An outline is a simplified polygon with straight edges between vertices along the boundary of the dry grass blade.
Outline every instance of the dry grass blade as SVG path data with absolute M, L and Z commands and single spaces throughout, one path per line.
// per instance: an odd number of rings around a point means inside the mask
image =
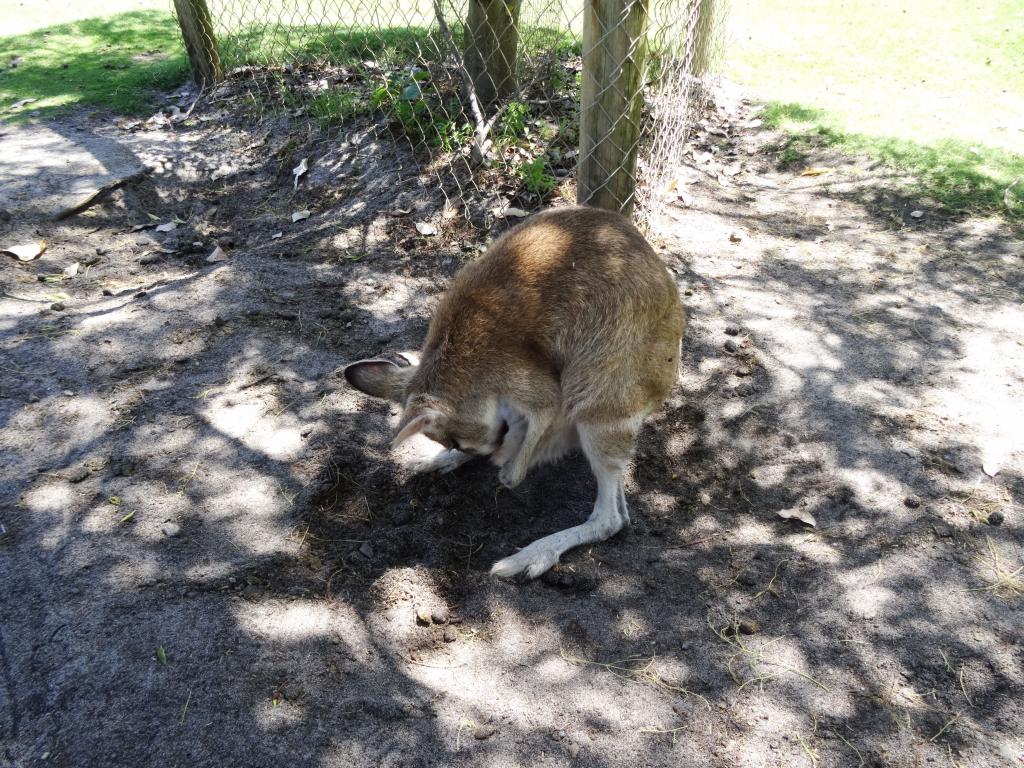
M 560 655 L 566 662 L 574 665 L 598 667 L 608 670 L 617 676 L 652 686 L 666 692 L 676 693 L 697 698 L 710 710 L 711 706 L 709 701 L 703 696 L 684 687 L 673 685 L 665 680 L 653 670 L 657 657 L 631 657 L 623 660 L 610 662 L 601 662 L 585 659 L 571 655 L 561 648 Z
M 758 665 L 764 665 L 771 666 L 801 677 L 826 692 L 831 693 L 832 689 L 813 676 L 787 665 L 765 657 L 763 651 L 767 644 L 755 649 L 743 643 L 738 626 L 734 625 L 727 625 L 717 630 L 708 618 L 708 626 L 721 641 L 736 649 L 735 653 L 731 654 L 727 660 L 727 664 L 730 674 L 741 689 L 752 683 L 764 683 L 778 676 L 774 674 L 765 674 L 758 669 Z M 744 680 L 736 673 L 734 666 L 736 660 L 741 658 L 747 661 L 754 676 Z
M 987 591 L 999 597 L 1014 598 L 1024 595 L 1024 579 L 1021 575 L 1024 571 L 1024 564 L 1012 570 L 1005 564 L 1003 559 L 990 536 L 986 536 L 986 543 L 987 555 L 977 554 L 975 559 L 988 574 L 983 574 L 981 578 L 987 582 L 984 586 L 965 589 L 965 592 Z

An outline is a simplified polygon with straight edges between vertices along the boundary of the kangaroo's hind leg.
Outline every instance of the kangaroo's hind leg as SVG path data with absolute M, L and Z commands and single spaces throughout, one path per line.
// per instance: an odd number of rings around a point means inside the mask
M 625 504 L 623 481 L 633 451 L 641 418 L 631 417 L 609 422 L 577 423 L 581 446 L 597 479 L 597 496 L 592 513 L 586 522 L 535 541 L 515 554 L 495 563 L 491 570 L 492 574 L 509 577 L 524 573 L 529 578 L 536 578 L 556 564 L 562 554 L 571 548 L 608 539 L 628 523 L 628 510 Z

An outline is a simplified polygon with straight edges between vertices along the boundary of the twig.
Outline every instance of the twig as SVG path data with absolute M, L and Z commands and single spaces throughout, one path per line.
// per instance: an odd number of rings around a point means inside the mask
M 82 212 L 98 202 L 110 193 L 128 184 L 136 182 L 148 175 L 150 171 L 146 168 L 123 178 L 105 184 L 78 203 L 57 212 L 53 217 L 53 221 L 61 221 Z
M 803 739 L 801 735 L 797 733 L 795 735 L 801 746 L 807 754 L 810 760 L 811 760 L 812 768 L 814 768 L 818 765 L 819 759 L 815 751 L 811 749 Z
M 187 698 L 185 703 L 181 714 L 179 720 L 179 724 L 183 723 L 185 718 L 190 701 L 191 697 L 192 689 L 190 688 L 188 692 Z

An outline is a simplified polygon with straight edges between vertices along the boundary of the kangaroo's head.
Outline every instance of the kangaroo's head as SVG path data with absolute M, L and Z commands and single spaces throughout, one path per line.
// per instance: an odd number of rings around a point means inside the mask
M 419 364 L 406 357 L 407 365 L 400 365 L 385 359 L 362 360 L 349 364 L 344 370 L 345 379 L 355 388 L 369 395 L 399 403 L 404 409 L 392 442 L 392 448 L 419 433 L 447 448 L 454 448 L 474 455 L 490 455 L 500 447 L 509 427 L 509 420 L 494 398 L 481 393 L 458 394 L 436 387 L 426 388 L 418 375 Z

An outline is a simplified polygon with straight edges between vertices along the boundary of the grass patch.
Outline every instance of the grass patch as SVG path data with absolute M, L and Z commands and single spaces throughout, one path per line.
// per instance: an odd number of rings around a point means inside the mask
M 784 166 L 799 164 L 815 149 L 833 147 L 850 154 L 864 154 L 881 161 L 889 168 L 906 173 L 916 179 L 906 186 L 908 193 L 933 199 L 954 213 L 1001 213 L 1015 219 L 1024 217 L 1024 155 L 956 139 L 948 139 L 925 144 L 890 136 L 879 136 L 845 132 L 836 126 L 828 114 L 802 105 L 770 102 L 762 116 L 766 125 L 781 129 L 789 136 L 780 147 L 779 162 Z
M 176 21 L 168 11 L 142 10 L 68 22 L 0 38 L 0 109 L 3 119 L 16 120 L 30 117 L 47 117 L 75 106 L 84 105 L 108 109 L 123 114 L 142 114 L 153 106 L 155 93 L 181 84 L 188 76 L 188 68 Z M 3 111 L 13 103 L 30 98 L 38 100 L 13 112 Z
M 1024 179 L 1009 194 L 1009 207 L 1003 202 L 1003 193 L 1024 170 L 1024 39 L 1018 34 L 1024 21 L 1024 6 L 1017 0 L 978 0 L 969 4 L 955 0 L 864 0 L 853 4 L 837 0 L 732 0 L 727 48 L 727 73 L 768 104 L 768 120 L 791 135 L 789 161 L 816 147 L 833 146 L 849 152 L 866 153 L 890 166 L 920 176 L 919 190 L 956 211 L 998 212 L 1020 218 L 1024 213 Z

